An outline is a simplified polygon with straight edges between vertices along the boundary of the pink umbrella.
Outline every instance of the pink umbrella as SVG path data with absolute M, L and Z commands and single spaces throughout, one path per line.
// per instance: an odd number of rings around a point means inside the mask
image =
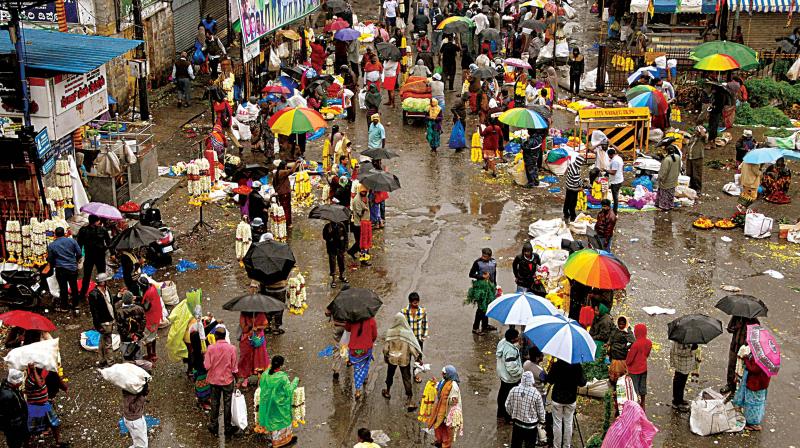
M 527 69 L 531 69 L 531 67 L 529 63 L 521 59 L 517 58 L 508 58 L 503 61 L 505 65 L 518 68 Z
M 91 202 L 80 208 L 80 212 L 98 216 L 102 218 L 113 220 L 122 220 L 123 216 L 116 207 L 108 204 L 97 202 Z
M 780 368 L 781 359 L 780 358 L 780 348 L 774 336 L 766 327 L 754 324 L 747 325 L 747 342 L 754 360 L 769 377 L 777 375 Z

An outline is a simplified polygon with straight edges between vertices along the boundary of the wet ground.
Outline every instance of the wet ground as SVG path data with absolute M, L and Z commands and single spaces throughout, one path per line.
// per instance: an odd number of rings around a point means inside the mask
M 617 226 L 615 252 L 633 272 L 633 280 L 613 312 L 627 315 L 634 323 L 645 322 L 655 346 L 649 364 L 647 414 L 660 430 L 655 445 L 666 447 L 756 446 L 787 447 L 797 444 L 790 424 L 798 409 L 798 314 L 800 247 L 778 239 L 756 240 L 743 238 L 741 231 L 695 230 L 690 223 L 700 214 L 716 217 L 731 216 L 736 199 L 721 192 L 722 185 L 733 177 L 732 171 L 707 170 L 705 193 L 694 207 L 665 212 L 622 213 Z M 382 110 L 387 131 L 387 146 L 401 156 L 385 163 L 404 185 L 387 201 L 387 227 L 376 233 L 372 268 L 348 267 L 350 284 L 375 289 L 385 302 L 377 318 L 381 334 L 394 313 L 405 306 L 408 292 L 418 291 L 429 314 L 431 335 L 425 346 L 425 359 L 437 373 L 444 364 L 454 364 L 461 374 L 465 427 L 457 447 L 504 447 L 510 442 L 510 427 L 495 423 L 496 395 L 500 383 L 494 369 L 494 350 L 501 333 L 476 336 L 470 332 L 474 308 L 462 305 L 470 282 L 466 273 L 482 247 L 492 247 L 499 264 L 498 282 L 506 291 L 514 289 L 510 263 L 527 237 L 527 226 L 536 220 L 560 217 L 563 195 L 542 189 L 526 190 L 514 185 L 508 175 L 493 179 L 469 162 L 469 155 L 444 149 L 433 155 L 425 144 L 423 128 L 401 124 L 399 108 Z M 770 385 L 764 431 L 702 438 L 689 433 L 688 414 L 678 414 L 669 407 L 671 388 L 666 327 L 671 316 L 648 316 L 640 308 L 651 304 L 677 309 L 677 315 L 699 311 L 726 321 L 726 316 L 712 306 L 725 293 L 719 285 L 734 285 L 766 302 L 771 311 L 765 320 L 782 344 L 784 366 Z M 381 397 L 386 368 L 379 355 L 373 365 L 364 400 L 354 402 L 351 375 L 332 381 L 328 361 L 317 354 L 332 342 L 332 328 L 322 311 L 337 291 L 330 288 L 320 222 L 306 219 L 307 210 L 296 210 L 290 242 L 307 281 L 309 308 L 303 316 L 285 315 L 286 334 L 267 338 L 270 355 L 284 355 L 289 376 L 299 376 L 307 394 L 307 424 L 296 430 L 301 447 L 350 447 L 356 442 L 355 433 L 360 426 L 386 431 L 395 447 L 428 446 L 432 440 L 421 431 L 415 413 L 404 412 L 401 381 L 396 378 L 391 401 Z M 155 278 L 175 280 L 181 295 L 192 287 L 204 289 L 204 308 L 234 326 L 239 316 L 221 310 L 222 303 L 246 291 L 247 279 L 234 259 L 234 229 L 239 217 L 238 207 L 206 206 L 206 219 L 215 229 L 204 236 L 188 236 L 199 214 L 188 205 L 184 182 L 161 202 L 162 214 L 178 236 L 179 256 L 198 263 L 200 269 L 177 274 L 174 269 L 160 270 Z M 78 348 L 78 333 L 92 325 L 87 314 L 74 318 L 55 316 L 62 342 L 64 369 L 72 390 L 56 399 L 66 435 L 76 447 L 129 445 L 117 430 L 121 393 L 91 368 L 96 357 Z M 146 412 L 162 420 L 151 436 L 151 447 L 266 446 L 264 440 L 248 431 L 245 436 L 224 443 L 206 432 L 207 415 L 196 407 L 192 384 L 185 378 L 183 365 L 163 360 L 156 367 Z M 190 158 L 191 143 L 177 129 L 203 109 L 198 100 L 193 109 L 176 109 L 168 104 L 156 112 L 161 166 Z M 687 395 L 692 398 L 701 388 L 723 386 L 729 337 L 723 335 L 704 348 L 699 378 L 688 385 Z M 580 398 L 577 416 L 584 441 L 601 427 L 603 406 L 600 400 Z M 353 127 L 340 123 L 358 151 L 366 148 L 365 122 L 362 111 Z M 797 218 L 798 205 L 775 206 L 760 202 L 754 207 L 774 218 Z M 711 151 L 708 159 L 732 159 L 733 147 Z M 310 144 L 307 156 L 319 160 L 320 141 Z M 770 268 L 786 276 L 782 281 L 758 274 Z M 167 330 L 162 330 L 158 349 L 162 353 Z M 571 123 L 571 115 L 563 114 L 557 122 Z M 251 407 L 253 387 L 244 393 Z M 725 234 L 734 240 L 728 244 L 720 239 Z M 451 129 L 446 123 L 443 143 Z M 415 398 L 423 389 L 415 384 Z M 475 129 L 472 117 L 467 130 Z

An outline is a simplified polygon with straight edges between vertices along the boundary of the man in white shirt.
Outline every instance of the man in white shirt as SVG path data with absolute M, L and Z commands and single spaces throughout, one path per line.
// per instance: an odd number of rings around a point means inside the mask
M 475 36 L 478 36 L 484 30 L 490 27 L 489 19 L 483 11 L 479 11 L 472 19 L 475 24 Z M 476 40 L 476 42 L 480 42 L 480 40 Z
M 607 152 L 611 158 L 610 165 L 607 171 L 609 175 L 609 182 L 613 199 L 613 209 L 616 215 L 618 208 L 618 200 L 619 192 L 624 180 L 623 173 L 624 163 L 621 157 L 617 152 L 615 148 L 611 147 Z
M 385 12 L 385 18 L 386 26 L 390 35 L 394 34 L 396 27 L 397 12 L 398 4 L 397 0 L 385 0 L 383 3 L 383 8 Z

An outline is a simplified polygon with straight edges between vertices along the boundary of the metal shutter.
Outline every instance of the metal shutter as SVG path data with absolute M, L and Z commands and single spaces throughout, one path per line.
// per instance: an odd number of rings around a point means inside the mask
M 202 0 L 201 11 L 201 16 L 204 17 L 209 14 L 215 19 L 217 20 L 217 35 L 224 44 L 229 45 L 227 40 L 228 18 L 228 4 L 227 0 Z
M 197 28 L 200 21 L 200 0 L 176 1 L 172 2 L 174 23 L 173 28 L 174 40 L 176 52 L 191 49 L 194 45 L 197 33 Z

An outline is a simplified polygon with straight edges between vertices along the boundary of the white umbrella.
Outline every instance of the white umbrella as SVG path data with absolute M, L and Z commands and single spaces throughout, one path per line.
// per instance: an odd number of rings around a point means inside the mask
M 505 294 L 496 299 L 489 304 L 487 310 L 487 316 L 496 320 L 506 325 L 526 325 L 534 317 L 540 315 L 550 315 L 559 313 L 559 310 L 548 300 L 530 293 L 514 293 L 510 294 Z
M 524 334 L 544 353 L 548 354 L 571 364 L 575 364 L 594 361 L 596 346 L 594 341 L 587 331 L 575 321 L 559 314 L 547 316 L 542 315 L 533 317 L 526 326 Z

